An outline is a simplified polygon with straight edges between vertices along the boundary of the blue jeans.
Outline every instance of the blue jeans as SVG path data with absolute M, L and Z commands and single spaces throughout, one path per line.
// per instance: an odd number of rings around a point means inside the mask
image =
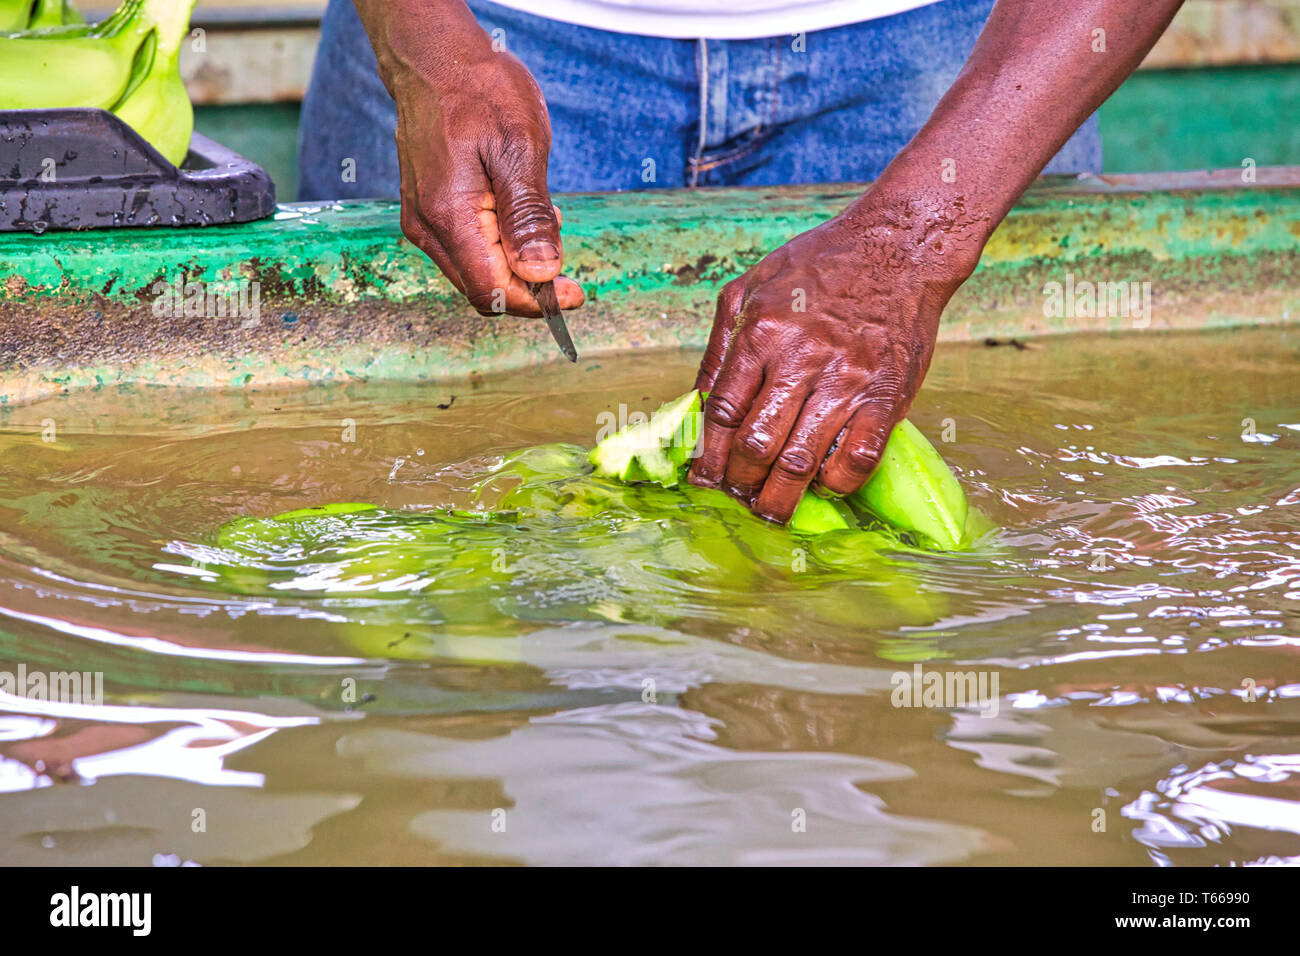
M 553 21 L 480 0 L 468 3 L 486 31 L 501 30 L 507 47 L 531 70 L 547 100 L 553 129 L 548 185 L 553 192 L 700 186 L 866 181 L 874 179 L 918 130 L 956 76 L 992 8 L 993 0 L 948 0 L 889 17 L 806 34 L 737 41 L 671 39 L 620 34 Z M 395 198 L 399 195 L 395 105 L 378 78 L 375 58 L 351 0 L 329 0 L 311 84 L 304 101 L 299 145 L 300 199 Z M 1095 115 L 1066 144 L 1048 166 L 1048 172 L 1100 171 L 1102 149 Z M 354 180 L 341 174 L 346 165 L 355 170 Z

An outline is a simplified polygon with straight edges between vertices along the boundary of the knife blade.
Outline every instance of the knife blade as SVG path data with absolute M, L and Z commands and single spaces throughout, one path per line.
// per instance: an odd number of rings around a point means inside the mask
M 541 283 L 531 283 L 529 287 L 542 312 L 552 336 L 562 352 L 570 361 L 575 363 L 579 357 L 562 315 L 552 280 Z

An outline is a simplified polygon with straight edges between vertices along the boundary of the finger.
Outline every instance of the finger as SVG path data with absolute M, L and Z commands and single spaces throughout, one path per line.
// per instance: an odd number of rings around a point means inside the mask
M 704 424 L 696 458 L 691 468 L 689 479 L 692 483 L 707 487 L 719 487 L 723 478 L 734 435 L 746 418 L 753 401 L 763 383 L 764 373 L 760 360 L 745 348 L 739 348 L 731 351 L 729 360 L 718 376 L 704 408 Z
M 736 321 L 744 302 L 744 285 L 741 277 L 730 281 L 721 290 L 715 307 L 715 317 L 707 347 L 698 372 L 695 387 L 702 391 L 712 391 L 717 376 L 723 364 Z
M 838 444 L 822 466 L 817 478 L 817 484 L 836 495 L 850 495 L 864 485 L 878 464 L 892 430 L 904 412 L 899 401 L 893 396 L 869 402 L 856 410 L 845 427 Z
M 852 412 L 848 404 L 837 396 L 816 392 L 804 406 L 783 447 L 775 459 L 766 480 L 751 509 L 761 517 L 783 524 L 788 522 L 809 484 L 817 475 L 825 457 Z
M 493 288 L 489 294 L 479 293 L 467 295 L 471 303 L 481 314 L 488 315 L 506 314 L 523 317 L 540 318 L 543 313 L 529 286 L 516 276 L 511 275 L 505 288 Z M 580 285 L 569 277 L 559 276 L 554 281 L 557 300 L 562 310 L 572 310 L 581 307 L 585 301 L 585 295 Z
M 479 209 L 452 208 L 447 210 L 442 222 L 428 228 L 445 253 L 460 281 L 458 286 L 475 309 L 482 315 L 508 314 L 527 317 L 540 317 L 542 313 L 526 282 L 510 268 L 500 241 L 495 211 L 490 195 Z M 583 303 L 581 288 L 568 278 L 556 282 L 556 291 L 562 308 L 572 308 Z
M 542 282 L 557 278 L 562 266 L 562 249 L 559 218 L 550 199 L 546 183 L 547 173 L 546 153 L 534 139 L 509 143 L 487 170 L 492 184 L 501 243 L 510 269 L 526 282 Z
M 488 194 L 481 207 L 474 211 L 473 226 L 466 225 L 466 219 L 452 219 L 443 243 L 458 272 L 464 281 L 462 291 L 480 314 L 491 315 L 504 313 L 525 317 L 540 317 L 542 313 L 530 289 L 528 282 L 511 268 L 505 252 L 494 196 Z M 569 277 L 555 276 L 555 289 L 561 310 L 571 310 L 581 307 L 585 301 L 585 295 L 580 285 Z
M 808 390 L 795 385 L 778 385 L 769 378 L 753 402 L 748 415 L 734 436 L 722 486 L 728 494 L 748 504 L 753 501 L 796 423 L 804 405 Z
M 407 237 L 430 258 L 449 281 L 484 315 L 508 314 L 517 316 L 539 318 L 543 314 L 528 285 L 516 276 L 509 277 L 505 288 L 494 287 L 488 295 L 479 290 L 471 295 L 455 264 L 440 242 L 425 229 L 419 227 L 406 231 Z M 566 276 L 559 276 L 554 280 L 557 300 L 562 310 L 574 310 L 585 304 L 585 293 L 577 282 Z
M 401 217 L 401 226 L 404 236 L 431 259 L 447 279 L 463 294 L 465 290 L 465 286 L 457 268 L 441 244 L 433 235 L 418 216 L 408 214 L 404 205 Z
M 559 276 L 555 281 L 555 288 L 561 309 L 566 310 L 577 309 L 585 303 L 585 294 L 580 284 L 566 276 Z

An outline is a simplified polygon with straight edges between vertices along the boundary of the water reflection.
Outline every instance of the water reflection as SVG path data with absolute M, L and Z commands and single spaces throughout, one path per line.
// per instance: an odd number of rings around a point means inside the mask
M 583 607 L 583 591 L 552 589 L 496 607 L 509 627 L 495 636 L 442 626 L 412 594 L 220 594 L 201 567 L 213 529 L 234 517 L 355 499 L 394 509 L 470 505 L 475 481 L 500 454 L 544 441 L 592 442 L 597 414 L 625 403 L 648 411 L 691 379 L 694 355 L 644 356 L 445 387 L 351 385 L 289 393 L 75 395 L 0 414 L 0 670 L 95 671 L 104 674 L 104 706 L 0 696 L 0 856 L 13 863 L 820 862 L 1198 865 L 1300 862 L 1300 664 L 1300 438 L 1295 333 L 1279 331 L 1047 342 L 1037 351 L 942 349 L 913 419 L 932 435 L 951 417 L 959 440 L 940 448 L 1004 533 L 977 555 L 896 557 L 889 594 L 865 581 L 844 581 L 852 606 L 768 578 L 724 607 L 696 581 L 677 582 L 660 620 L 621 623 Z M 997 674 L 1000 706 L 990 719 L 976 707 L 894 708 L 890 680 L 915 665 Z M 407 652 L 410 621 L 443 657 Z M 58 442 L 39 440 L 44 418 L 59 422 Z M 355 441 L 343 441 L 341 420 L 355 421 Z M 629 570 L 619 587 L 649 579 Z

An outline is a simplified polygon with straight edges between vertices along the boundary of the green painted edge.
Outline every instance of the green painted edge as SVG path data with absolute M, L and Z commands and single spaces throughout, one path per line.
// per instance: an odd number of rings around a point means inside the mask
M 381 378 L 428 381 L 555 360 L 555 348 L 538 322 L 476 315 L 420 252 L 401 236 L 398 204 L 386 202 L 282 205 L 274 218 L 239 226 L 0 235 L 0 403 L 26 402 L 75 387 L 133 384 L 233 387 Z M 1150 328 L 1203 328 L 1294 321 L 1300 310 L 1300 167 L 1253 170 L 1256 182 L 1242 185 L 1242 170 L 1166 175 L 1044 178 L 1029 191 L 994 236 L 978 269 L 944 312 L 943 340 Z M 836 185 L 745 189 L 664 190 L 557 196 L 565 215 L 566 272 L 583 284 L 589 303 L 568 320 L 583 355 L 648 347 L 703 347 L 718 289 L 786 240 L 836 214 L 866 187 Z M 1044 314 L 1044 284 L 1064 281 L 1068 272 L 1078 281 L 1150 282 L 1153 306 L 1149 321 Z M 238 317 L 158 315 L 160 282 L 259 283 L 260 317 L 251 323 Z

